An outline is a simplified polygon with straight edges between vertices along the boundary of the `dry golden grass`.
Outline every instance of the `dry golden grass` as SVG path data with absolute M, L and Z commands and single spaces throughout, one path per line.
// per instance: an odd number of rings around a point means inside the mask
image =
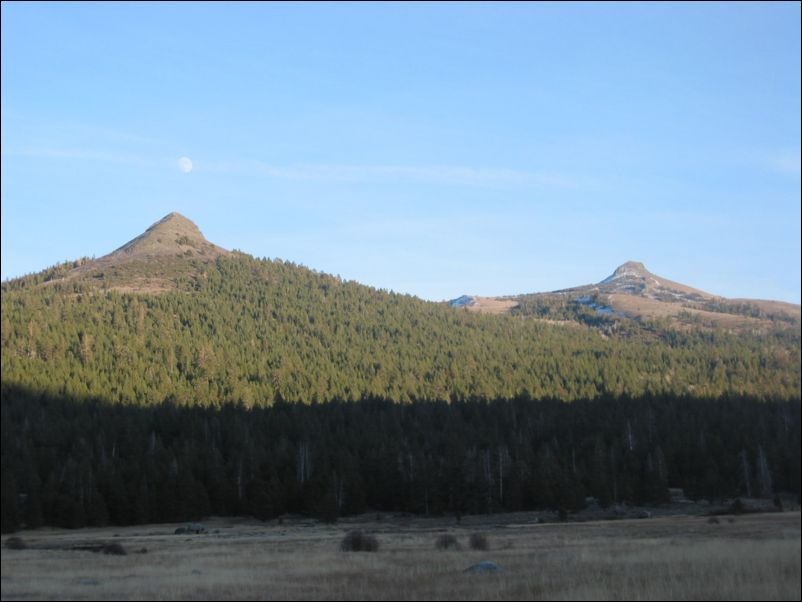
M 517 300 L 492 297 L 473 296 L 474 304 L 465 306 L 470 311 L 482 313 L 499 314 L 508 313 L 519 304 Z
M 31 546 L 29 550 L 2 550 L 2 600 L 46 599 L 294 599 L 379 600 L 459 599 L 474 600 L 529 599 L 697 600 L 714 599 L 751 600 L 800 599 L 800 513 L 739 516 L 733 523 L 708 524 L 706 517 L 681 517 L 574 524 L 502 524 L 492 516 L 487 524 L 468 527 L 445 526 L 444 521 L 415 520 L 412 525 L 350 521 L 339 526 L 316 525 L 308 521 L 288 522 L 284 525 L 217 519 L 205 523 L 213 531 L 208 535 L 175 536 L 171 525 L 76 531 L 40 530 L 18 534 Z M 382 546 L 376 553 L 349 553 L 338 550 L 343 534 L 356 527 L 375 534 Z M 84 542 L 119 541 L 130 553 L 123 557 L 60 549 Z M 493 574 L 464 574 L 464 569 L 487 558 L 505 569 Z M 446 532 L 463 542 L 463 550 L 434 550 L 434 541 Z M 488 538 L 489 551 L 471 551 L 466 544 L 471 533 L 479 531 Z M 143 547 L 149 550 L 144 554 L 132 553 Z
M 725 328 L 738 330 L 743 329 L 765 329 L 773 324 L 769 321 L 741 315 L 707 311 L 690 307 L 677 303 L 671 303 L 645 297 L 623 294 L 610 294 L 609 303 L 615 310 L 632 316 L 652 319 L 678 317 L 681 313 L 696 317 L 704 322 L 716 325 Z

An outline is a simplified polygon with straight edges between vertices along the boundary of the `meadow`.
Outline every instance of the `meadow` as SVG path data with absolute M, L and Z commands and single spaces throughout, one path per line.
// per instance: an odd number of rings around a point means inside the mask
M 289 599 L 380 600 L 463 599 L 467 600 L 538 599 L 569 600 L 800 600 L 800 512 L 796 511 L 726 517 L 682 516 L 576 523 L 535 523 L 531 514 L 467 516 L 457 525 L 453 518 L 365 515 L 330 525 L 295 517 L 264 523 L 254 520 L 214 518 L 203 523 L 209 533 L 194 535 L 174 535 L 177 523 L 118 528 L 68 530 L 45 528 L 17 533 L 28 547 L 20 550 L 7 549 L 8 536 L 2 540 L 2 600 L 58 599 L 253 600 Z M 345 534 L 355 529 L 374 535 L 380 546 L 377 552 L 342 552 L 339 546 Z M 108 555 L 73 548 L 118 543 L 128 554 Z M 464 570 L 486 559 L 501 567 L 497 572 L 468 573 Z M 445 534 L 455 537 L 461 549 L 437 550 L 434 543 Z M 468 539 L 475 533 L 485 536 L 488 550 L 472 550 Z

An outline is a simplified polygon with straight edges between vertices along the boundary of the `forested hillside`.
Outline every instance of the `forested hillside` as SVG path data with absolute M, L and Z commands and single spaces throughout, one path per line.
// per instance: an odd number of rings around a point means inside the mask
M 291 512 L 327 519 L 368 510 L 455 514 L 543 508 L 573 510 L 593 495 L 604 505 L 621 501 L 659 503 L 667 498 L 669 487 L 683 487 L 693 496 L 771 495 L 777 491 L 800 492 L 800 332 L 798 319 L 762 320 L 759 328 L 724 329 L 715 324 L 625 318 L 567 298 L 525 297 L 510 315 L 489 315 L 375 289 L 282 261 L 259 259 L 210 244 L 191 221 L 172 213 L 108 256 L 71 262 L 2 284 L 2 530 L 43 524 L 79 526 L 186 520 L 210 514 L 251 514 L 264 519 Z
M 570 400 L 622 395 L 667 394 L 715 397 L 724 394 L 800 398 L 800 327 L 783 324 L 766 332 L 733 334 L 721 329 L 674 329 L 657 321 L 616 320 L 579 307 L 570 310 L 588 313 L 586 321 L 560 322 L 532 315 L 480 315 L 349 282 L 282 261 L 259 260 L 237 252 L 207 260 L 181 256 L 130 262 L 71 279 L 62 277 L 66 269 L 5 283 L 2 292 L 2 382 L 49 393 L 145 406 L 171 401 L 181 405 L 219 406 L 227 402 L 266 407 L 280 400 L 308 403 L 376 397 L 393 401 L 539 398 Z M 140 290 L 156 280 L 160 285 L 153 293 Z M 138 282 L 138 292 L 123 292 Z

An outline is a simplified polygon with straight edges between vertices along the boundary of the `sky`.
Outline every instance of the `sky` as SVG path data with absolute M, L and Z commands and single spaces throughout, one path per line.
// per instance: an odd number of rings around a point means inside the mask
M 107 254 L 174 210 L 194 221 L 210 242 L 259 257 L 280 258 L 375 287 L 440 301 L 468 294 L 502 295 L 553 290 L 600 281 L 626 260 L 642 261 L 652 273 L 722 296 L 800 301 L 800 55 L 800 3 L 398 3 L 285 4 L 275 3 L 2 3 L 2 255 L 2 279 L 38 271 L 63 260 Z

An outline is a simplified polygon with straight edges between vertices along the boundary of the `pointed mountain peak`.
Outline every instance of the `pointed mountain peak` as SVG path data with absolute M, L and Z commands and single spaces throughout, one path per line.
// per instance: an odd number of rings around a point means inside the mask
M 106 259 L 114 261 L 146 258 L 160 256 L 197 256 L 214 257 L 229 252 L 207 241 L 196 224 L 178 212 L 171 212 L 160 220 L 151 225 L 146 231 L 102 259 Z
M 608 283 L 624 278 L 633 279 L 631 278 L 641 279 L 653 276 L 646 268 L 643 263 L 635 261 L 628 261 L 616 268 L 613 274 L 602 281 L 602 285 Z
M 142 233 L 114 251 L 97 259 L 84 262 L 68 272 L 66 279 L 83 279 L 94 284 L 102 283 L 112 289 L 129 292 L 159 293 L 179 289 L 178 277 L 190 278 L 199 276 L 202 272 L 201 264 L 213 261 L 219 256 L 230 255 L 229 251 L 206 240 L 196 224 L 178 212 L 171 212 L 150 226 Z M 124 268 L 119 270 L 110 268 Z
M 628 274 L 646 275 L 650 274 L 650 273 L 642 262 L 634 261 L 627 261 L 621 265 L 614 271 L 614 275 L 619 274 L 630 273 Z
M 635 261 L 628 261 L 621 265 L 608 277 L 595 286 L 607 294 L 628 294 L 674 302 L 704 299 L 713 299 L 715 296 L 700 290 L 675 282 L 654 274 L 647 270 L 643 263 Z
M 187 235 L 191 235 L 196 238 L 200 238 L 204 241 L 207 240 L 203 236 L 196 224 L 178 212 L 171 212 L 160 220 L 151 225 L 145 232 L 166 231 L 172 231 L 181 232 Z
M 154 224 L 154 226 L 162 223 L 179 221 L 180 222 L 185 222 L 193 225 L 194 227 L 195 224 L 185 216 L 178 212 L 173 211 L 168 214 L 160 220 Z

